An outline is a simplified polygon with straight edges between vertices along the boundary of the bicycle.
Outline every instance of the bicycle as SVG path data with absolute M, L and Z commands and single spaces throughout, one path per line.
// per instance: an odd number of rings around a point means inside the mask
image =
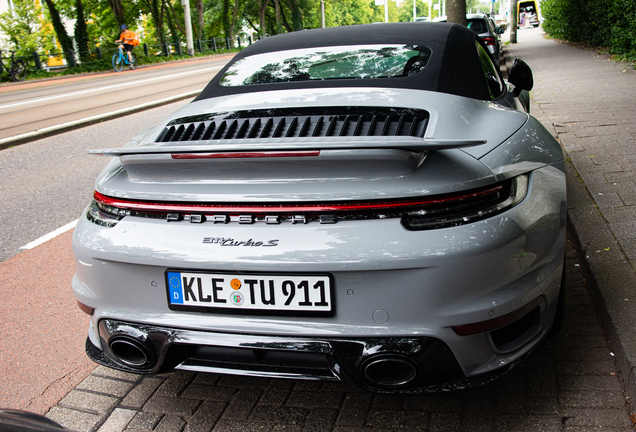
M 2 61 L 2 52 L 0 49 L 0 81 L 5 72 L 10 77 L 11 81 L 15 82 L 24 80 L 26 76 L 27 69 L 24 60 L 18 59 L 17 61 L 15 58 L 15 51 L 9 50 L 11 54 L 10 58 L 11 62 L 10 67 L 7 67 Z
M 137 62 L 137 58 L 135 54 L 131 52 L 132 64 L 129 60 L 126 52 L 124 52 L 122 43 L 119 46 L 118 53 L 115 53 L 112 58 L 112 64 L 115 71 L 118 72 L 122 71 L 124 65 L 128 65 L 133 70 L 136 66 Z

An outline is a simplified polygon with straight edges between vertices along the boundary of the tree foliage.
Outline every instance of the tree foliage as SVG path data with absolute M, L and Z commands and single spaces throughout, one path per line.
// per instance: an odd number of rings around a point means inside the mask
M 595 46 L 604 46 L 609 47 L 611 53 L 619 55 L 627 59 L 636 60 L 636 3 L 632 0 L 543 0 L 541 4 L 541 12 L 544 19 L 543 28 L 550 36 L 574 42 L 582 42 Z
M 1 48 L 15 50 L 18 56 L 28 55 L 36 51 L 43 51 L 48 52 L 52 51 L 54 47 L 53 30 L 50 20 L 45 17 L 41 6 L 33 0 L 13 0 L 14 9 L 13 14 L 9 11 L 0 14 L 0 30 L 6 37 L 8 45 Z

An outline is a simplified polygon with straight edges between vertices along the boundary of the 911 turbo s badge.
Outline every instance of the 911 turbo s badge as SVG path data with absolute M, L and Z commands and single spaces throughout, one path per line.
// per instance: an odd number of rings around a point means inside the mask
M 278 246 L 279 239 L 274 240 L 262 241 L 255 241 L 252 239 L 245 241 L 236 240 L 232 238 L 214 237 L 203 237 L 203 243 L 215 244 L 222 246 L 237 246 L 260 247 L 269 247 Z

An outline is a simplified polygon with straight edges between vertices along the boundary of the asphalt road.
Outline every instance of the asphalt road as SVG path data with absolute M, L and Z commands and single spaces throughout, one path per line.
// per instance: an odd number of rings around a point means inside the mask
M 119 73 L 110 72 L 62 78 L 44 82 L 28 82 L 0 87 L 0 114 L 2 121 L 0 129 L 0 144 L 6 139 L 37 131 L 46 131 L 53 127 L 142 105 L 169 98 L 189 97 L 201 90 L 229 59 L 232 55 L 227 55 L 182 62 L 140 67 L 133 71 L 125 70 Z
M 90 156 L 85 151 L 89 149 L 121 146 L 139 132 L 160 121 L 191 100 L 179 102 L 51 137 L 0 151 L 0 257 L 0 263 L 20 252 L 21 247 L 77 219 L 91 199 L 95 179 L 109 159 L 99 156 Z

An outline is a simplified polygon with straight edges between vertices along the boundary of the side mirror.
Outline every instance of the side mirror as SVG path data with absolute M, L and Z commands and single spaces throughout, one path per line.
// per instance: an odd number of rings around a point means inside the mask
M 510 71 L 508 80 L 515 88 L 515 92 L 518 96 L 523 90 L 530 91 L 533 87 L 533 77 L 532 72 L 529 66 L 523 61 L 519 59 L 515 59 L 512 67 Z

